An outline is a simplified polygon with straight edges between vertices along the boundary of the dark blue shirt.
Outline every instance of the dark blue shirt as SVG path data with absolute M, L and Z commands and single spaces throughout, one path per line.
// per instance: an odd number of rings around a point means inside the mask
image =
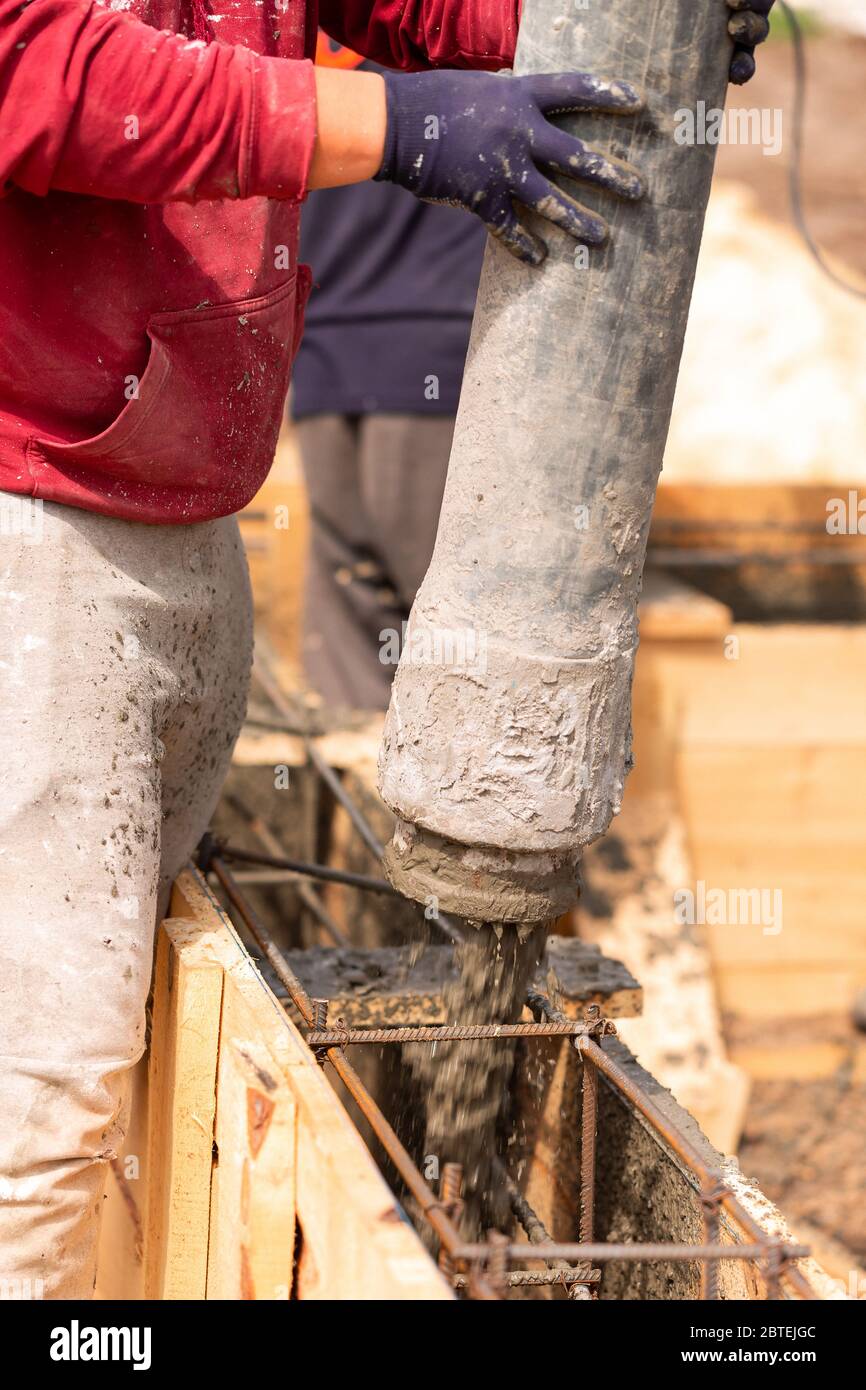
M 303 209 L 301 223 L 301 259 L 312 265 L 314 283 L 306 313 L 305 332 L 293 372 L 292 411 L 296 417 L 325 412 L 353 414 L 385 413 L 454 414 L 457 406 L 486 234 L 478 219 L 459 209 L 422 203 L 405 190 L 386 183 L 369 183 L 312 192 Z M 362 68 L 375 71 L 375 65 L 365 61 Z

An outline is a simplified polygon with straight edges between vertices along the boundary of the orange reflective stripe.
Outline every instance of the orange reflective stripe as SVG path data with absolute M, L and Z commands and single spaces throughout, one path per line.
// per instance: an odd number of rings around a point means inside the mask
M 323 31 L 318 30 L 315 60 L 316 64 L 325 67 L 341 69 L 353 69 L 359 66 L 364 60 L 362 56 L 330 39 Z

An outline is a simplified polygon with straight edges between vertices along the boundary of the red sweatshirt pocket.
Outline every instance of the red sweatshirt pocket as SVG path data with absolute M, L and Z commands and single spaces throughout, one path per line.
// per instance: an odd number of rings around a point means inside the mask
M 70 444 L 39 437 L 31 441 L 30 457 L 40 495 L 40 464 L 76 483 L 84 506 L 133 519 L 176 521 L 198 520 L 239 509 L 256 493 L 272 461 L 310 282 L 309 269 L 303 265 L 292 279 L 263 297 L 154 315 L 146 325 L 152 351 L 134 396 L 110 425 L 97 436 Z

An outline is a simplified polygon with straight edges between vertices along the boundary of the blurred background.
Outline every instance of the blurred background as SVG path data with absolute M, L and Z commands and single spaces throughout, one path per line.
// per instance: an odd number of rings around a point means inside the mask
M 866 1291 L 866 595 L 866 160 L 866 6 L 859 0 L 797 6 L 807 43 L 801 194 L 809 229 L 842 288 L 820 268 L 792 220 L 790 174 L 796 122 L 793 43 L 784 15 L 777 12 L 753 82 L 730 92 L 729 106 L 782 113 L 780 150 L 767 154 L 760 143 L 727 144 L 719 151 L 671 432 L 650 541 L 634 697 L 635 763 L 621 816 L 586 857 L 581 905 L 559 928 L 583 937 L 626 964 L 643 986 L 643 1014 L 618 1026 L 641 1061 L 697 1116 L 711 1139 L 752 1175 L 845 1288 Z M 380 711 L 334 700 L 310 679 L 310 644 L 337 644 L 327 608 L 302 615 L 311 534 L 331 523 L 309 506 L 296 427 L 287 420 L 271 476 L 242 519 L 256 596 L 259 652 L 297 712 L 298 734 L 270 728 L 254 699 L 217 825 L 238 839 L 250 832 L 250 806 L 285 846 L 352 865 L 352 850 L 338 813 L 316 801 L 304 772 L 303 733 L 313 734 L 385 837 L 389 826 L 374 791 Z M 368 534 L 350 557 L 332 561 L 330 577 L 350 606 L 384 629 L 401 608 L 389 564 Z M 258 906 L 280 921 L 289 946 L 319 939 L 293 884 L 262 886 Z M 388 944 L 389 922 L 344 894 L 329 903 L 347 937 L 361 945 Z M 423 525 L 404 533 L 422 575 L 433 531 L 428 497 Z M 318 283 L 309 307 L 316 332 L 316 296 L 330 292 L 314 246 L 304 247 Z M 744 894 L 773 908 L 751 914 L 729 910 Z M 680 921 L 683 889 L 706 906 Z M 408 480 L 399 504 L 410 514 L 420 495 Z M 409 479 L 413 469 L 411 428 L 402 465 Z

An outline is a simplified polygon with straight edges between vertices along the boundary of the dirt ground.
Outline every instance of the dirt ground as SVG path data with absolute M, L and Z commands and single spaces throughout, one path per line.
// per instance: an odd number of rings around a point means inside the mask
M 778 1048 L 781 1029 L 796 1048 L 806 1040 L 840 1049 L 840 1062 L 834 1071 L 818 1079 L 754 1080 L 738 1157 L 742 1168 L 783 1211 L 800 1238 L 810 1243 L 829 1271 L 847 1283 L 851 1267 L 866 1268 L 866 1084 L 863 1080 L 864 1039 L 845 1017 L 832 1016 L 814 1019 L 794 1019 L 772 1024 L 772 1036 L 762 1038 L 757 1028 L 748 1039 L 731 1019 L 727 1024 L 728 1039 L 759 1046 L 766 1041 Z

